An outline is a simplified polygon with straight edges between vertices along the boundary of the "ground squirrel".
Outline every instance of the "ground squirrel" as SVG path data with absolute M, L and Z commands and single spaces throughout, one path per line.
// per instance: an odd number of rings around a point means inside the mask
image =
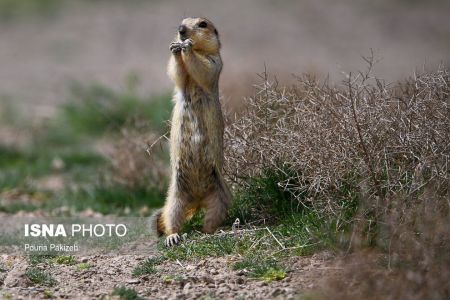
M 226 212 L 231 199 L 231 194 L 222 176 L 223 154 L 223 140 L 224 122 L 219 99 L 218 82 L 222 67 L 222 62 L 220 54 L 220 42 L 217 30 L 210 20 L 203 18 L 186 18 L 178 28 L 178 33 L 175 40 L 170 46 L 171 55 L 168 66 L 168 74 L 175 84 L 174 105 L 171 125 L 170 142 L 171 165 L 172 175 L 167 197 L 164 207 L 154 214 L 154 225 L 159 235 L 166 234 L 165 246 L 171 246 L 179 243 L 180 239 L 178 233 L 183 223 L 201 208 L 207 208 L 202 231 L 208 233 L 214 232 L 226 216 Z

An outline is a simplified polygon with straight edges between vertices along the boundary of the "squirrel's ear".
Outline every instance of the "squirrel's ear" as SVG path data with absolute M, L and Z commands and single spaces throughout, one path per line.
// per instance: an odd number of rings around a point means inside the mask
M 214 33 L 218 36 L 218 32 L 217 29 L 214 29 Z

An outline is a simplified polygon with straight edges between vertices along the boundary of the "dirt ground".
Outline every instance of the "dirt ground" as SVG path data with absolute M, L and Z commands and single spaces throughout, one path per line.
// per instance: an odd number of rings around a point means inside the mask
M 0 282 L 3 281 L 2 295 L 10 295 L 14 299 L 45 299 L 49 294 L 58 299 L 92 299 L 104 297 L 108 299 L 115 287 L 125 286 L 136 290 L 140 296 L 149 299 L 197 299 L 209 297 L 223 299 L 293 299 L 312 290 L 318 286 L 324 278 L 338 272 L 339 268 L 334 266 L 332 255 L 326 251 L 309 257 L 291 257 L 287 263 L 289 267 L 286 278 L 280 281 L 265 282 L 247 278 L 242 271 L 233 271 L 230 266 L 232 262 L 236 261 L 237 257 L 210 258 L 180 263 L 169 261 L 165 262 L 157 267 L 158 273 L 133 278 L 131 274 L 134 267 L 149 256 L 88 256 L 79 258 L 80 262 L 89 263 L 92 267 L 84 271 L 77 270 L 77 266 L 39 264 L 35 267 L 47 271 L 58 283 L 52 287 L 42 287 L 34 285 L 23 275 L 28 265 L 27 260 L 22 257 L 3 255 L 1 258 L 3 265 L 7 266 L 7 271 L 0 274 Z

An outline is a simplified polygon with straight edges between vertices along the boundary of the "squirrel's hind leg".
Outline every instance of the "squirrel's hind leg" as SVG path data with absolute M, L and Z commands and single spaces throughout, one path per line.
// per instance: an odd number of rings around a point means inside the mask
M 204 219 L 204 223 L 202 231 L 206 233 L 213 233 L 221 224 L 225 219 L 227 215 L 227 210 L 231 201 L 231 195 L 226 184 L 220 176 L 220 180 L 217 185 L 215 189 L 205 198 L 206 210 L 206 214 Z

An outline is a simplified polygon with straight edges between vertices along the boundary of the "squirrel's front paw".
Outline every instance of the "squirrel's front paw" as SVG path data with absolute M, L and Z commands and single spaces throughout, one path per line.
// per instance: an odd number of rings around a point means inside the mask
M 182 49 L 182 43 L 178 42 L 172 42 L 169 47 L 170 51 L 174 54 L 180 53 Z
M 185 52 L 191 49 L 193 43 L 191 39 L 187 39 L 181 43 L 181 50 L 182 48 L 183 52 Z

